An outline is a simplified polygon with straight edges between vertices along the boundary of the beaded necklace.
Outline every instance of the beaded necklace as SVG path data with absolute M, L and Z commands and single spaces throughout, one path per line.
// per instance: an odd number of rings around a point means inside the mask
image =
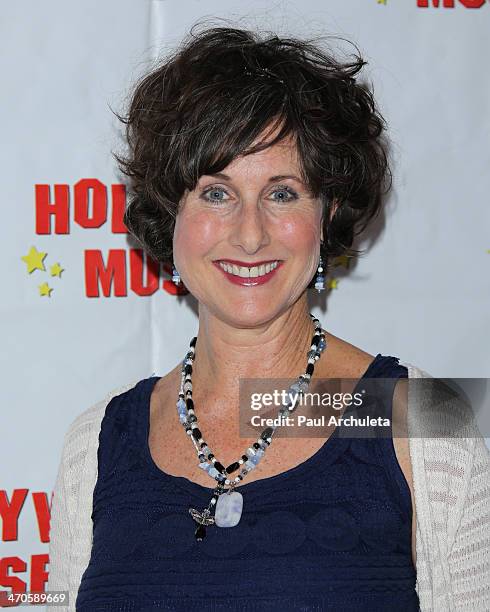
M 247 473 L 256 467 L 270 444 L 277 426 L 264 428 L 256 442 L 252 444 L 240 458 L 225 468 L 216 458 L 203 438 L 200 430 L 197 425 L 197 418 L 192 397 L 192 368 L 194 360 L 197 336 L 190 341 L 190 348 L 185 357 L 182 364 L 181 382 L 177 407 L 180 422 L 194 444 L 199 460 L 199 467 L 208 473 L 217 483 L 208 506 L 201 511 L 189 507 L 189 512 L 196 524 L 195 537 L 197 541 L 202 541 L 206 534 L 206 527 L 214 524 L 219 527 L 233 527 L 239 523 L 243 509 L 243 495 L 234 489 Z M 310 313 L 315 329 L 307 356 L 307 364 L 305 372 L 286 390 L 286 397 L 292 398 L 279 408 L 278 417 L 283 418 L 295 410 L 299 397 L 308 389 L 315 364 L 326 347 L 326 339 L 319 320 Z M 227 476 L 242 467 L 241 472 L 231 481 Z M 229 484 L 229 490 L 224 489 Z

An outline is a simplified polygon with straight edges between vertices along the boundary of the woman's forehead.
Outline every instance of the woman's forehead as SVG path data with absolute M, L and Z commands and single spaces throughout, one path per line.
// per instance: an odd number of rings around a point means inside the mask
M 231 179 L 233 175 L 247 173 L 256 173 L 274 175 L 288 175 L 290 174 L 299 176 L 299 164 L 298 153 L 296 145 L 293 141 L 288 139 L 288 141 L 282 141 L 270 146 L 263 150 L 246 155 L 241 155 L 232 160 L 221 172 L 216 174 L 226 175 Z M 223 175 L 222 178 L 227 179 Z

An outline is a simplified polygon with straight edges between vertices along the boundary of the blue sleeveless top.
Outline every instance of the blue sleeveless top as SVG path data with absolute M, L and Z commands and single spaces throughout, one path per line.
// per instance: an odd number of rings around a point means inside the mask
M 208 489 L 183 477 L 168 475 L 153 462 L 148 444 L 150 396 L 159 376 L 141 380 L 131 389 L 111 399 L 106 408 L 99 435 L 98 477 L 93 494 L 93 540 L 90 561 L 83 574 L 76 601 L 76 612 L 152 612 L 159 610 L 180 612 L 251 611 L 276 610 L 310 612 L 337 611 L 349 612 L 420 611 L 416 589 L 416 574 L 411 555 L 412 508 L 410 490 L 396 457 L 391 436 L 372 439 L 343 435 L 339 425 L 316 453 L 298 466 L 273 476 L 238 485 L 244 499 L 243 514 L 237 526 L 228 528 L 208 527 L 205 538 L 199 542 L 194 537 L 195 524 L 188 511 L 189 507 L 204 509 L 212 498 L 212 479 Z M 397 358 L 378 354 L 354 388 L 371 377 L 391 378 L 386 389 L 386 415 L 391 419 L 392 394 L 397 378 L 409 375 Z

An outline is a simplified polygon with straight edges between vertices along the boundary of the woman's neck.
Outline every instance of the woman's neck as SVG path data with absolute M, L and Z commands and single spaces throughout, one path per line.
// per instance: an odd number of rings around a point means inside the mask
M 310 315 L 307 301 L 299 300 L 291 309 L 275 320 L 253 328 L 238 328 L 217 318 L 204 308 L 200 308 L 199 317 L 199 327 L 193 371 L 193 394 L 205 398 L 237 397 L 240 378 L 296 378 L 304 371 L 314 329 L 314 325 Z

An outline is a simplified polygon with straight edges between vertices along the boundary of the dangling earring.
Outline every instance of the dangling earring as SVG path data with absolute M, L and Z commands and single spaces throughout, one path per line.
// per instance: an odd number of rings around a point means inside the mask
M 180 285 L 181 279 L 180 275 L 175 266 L 174 264 L 173 267 L 173 273 L 172 280 L 176 285 Z
M 319 264 L 317 270 L 317 274 L 315 284 L 315 288 L 319 293 L 325 289 L 325 276 L 323 273 L 324 267 L 323 269 L 324 262 L 322 257 L 320 253 L 319 262 Z

